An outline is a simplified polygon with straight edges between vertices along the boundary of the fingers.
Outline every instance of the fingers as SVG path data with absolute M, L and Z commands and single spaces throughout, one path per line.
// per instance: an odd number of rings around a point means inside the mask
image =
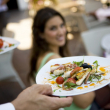
M 72 104 L 73 100 L 73 98 L 72 97 L 68 97 L 66 98 L 59 98 L 56 100 L 60 105 L 58 106 L 63 107 L 68 107 Z
M 50 85 L 46 84 L 41 86 L 43 86 L 42 90 L 43 88 L 42 93 L 44 95 L 52 95 L 52 89 Z
M 53 108 L 57 108 L 56 109 L 64 107 L 68 107 L 72 104 L 73 98 L 71 97 L 64 98 L 52 97 L 48 97 L 50 103 L 51 102 L 53 104 Z M 51 104 L 51 106 L 52 106 L 52 105 Z
M 46 95 L 52 95 L 52 90 L 51 86 L 47 84 L 43 85 L 38 84 L 34 84 L 33 86 L 37 93 L 38 91 L 39 94 Z

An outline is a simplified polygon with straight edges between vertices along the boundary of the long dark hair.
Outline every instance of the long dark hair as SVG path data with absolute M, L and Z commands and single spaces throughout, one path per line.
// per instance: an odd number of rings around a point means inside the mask
M 45 26 L 48 20 L 55 16 L 57 16 L 61 17 L 61 18 L 63 21 L 65 25 L 65 21 L 62 15 L 58 12 L 51 8 L 47 7 L 46 8 L 40 9 L 37 13 L 34 18 L 34 20 L 32 28 L 32 32 L 33 36 L 32 45 L 31 55 L 30 64 L 30 71 L 28 77 L 28 78 L 32 77 L 34 80 L 35 75 L 34 77 L 34 73 L 38 70 L 36 70 L 36 62 L 37 62 L 40 55 L 45 53 L 46 52 L 51 51 L 48 46 L 48 44 L 45 40 L 40 37 L 40 33 L 43 33 L 45 29 Z M 67 44 L 67 39 L 66 42 L 64 46 L 60 47 L 59 48 L 59 52 L 62 57 L 66 56 L 64 55 L 68 53 Z M 65 53 L 64 51 L 65 48 Z

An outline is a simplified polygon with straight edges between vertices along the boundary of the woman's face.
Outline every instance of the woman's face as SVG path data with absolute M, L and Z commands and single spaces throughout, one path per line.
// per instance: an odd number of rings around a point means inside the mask
M 42 33 L 44 40 L 45 38 L 46 42 L 48 42 L 51 47 L 51 45 L 54 46 L 59 46 L 59 47 L 64 45 L 65 43 L 66 32 L 66 28 L 64 23 L 62 19 L 58 16 L 54 16 L 56 17 L 53 17 L 49 20 L 47 22 L 45 26 L 45 29 L 43 35 Z

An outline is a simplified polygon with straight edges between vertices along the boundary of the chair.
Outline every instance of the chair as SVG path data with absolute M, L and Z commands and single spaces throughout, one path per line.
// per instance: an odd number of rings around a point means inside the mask
M 85 0 L 86 2 L 85 6 L 84 4 L 85 12 L 87 13 L 83 14 L 82 13 L 82 18 L 85 23 L 87 30 L 94 28 L 96 28 L 102 26 L 106 26 L 110 25 L 109 19 L 108 21 L 107 19 L 102 21 L 97 20 L 97 18 L 92 15 L 88 14 L 91 13 L 95 12 L 97 9 L 104 7 L 103 6 L 103 4 L 101 2 L 94 0 Z
M 85 2 L 86 2 L 84 6 L 86 14 L 87 13 L 88 13 L 96 11 L 98 9 L 103 7 L 103 5 L 100 1 L 92 0 L 85 0 Z
M 24 84 L 18 75 L 15 69 L 13 68 L 12 63 L 13 50 L 11 51 L 10 51 L 0 55 L 0 81 L 6 80 L 13 81 L 17 81 L 22 88 L 23 90 L 25 87 L 25 85 Z M 10 37 L 14 38 L 14 33 L 5 29 L 3 31 L 3 36 Z
M 87 52 L 88 56 L 89 55 L 103 56 L 103 49 L 101 47 L 101 41 L 103 36 L 105 36 L 105 35 L 110 33 L 110 25 L 109 27 L 105 27 L 92 29 L 85 32 L 82 32 L 81 35 L 83 42 L 85 46 L 85 48 Z
M 91 29 L 96 28 L 107 26 L 109 26 L 110 25 L 110 21 L 106 19 L 107 20 L 101 21 L 97 20 L 94 16 L 86 14 L 82 14 L 82 18 L 84 22 L 87 29 L 87 30 Z

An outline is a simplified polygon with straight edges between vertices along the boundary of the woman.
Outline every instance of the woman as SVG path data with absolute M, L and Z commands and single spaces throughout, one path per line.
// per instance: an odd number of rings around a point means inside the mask
M 40 10 L 39 10 L 35 16 L 32 28 L 33 34 L 33 42 L 31 56 L 31 63 L 30 61 L 31 69 L 29 75 L 29 79 L 31 79 L 30 81 L 35 83 L 34 81 L 37 73 L 42 66 L 47 62 L 52 59 L 56 58 L 60 58 L 65 56 L 68 54 L 67 47 L 67 43 L 66 36 L 67 32 L 65 24 L 65 21 L 61 14 L 53 9 L 49 8 L 45 8 Z M 89 106 L 92 102 L 95 96 L 94 92 L 91 92 L 86 94 L 75 96 L 74 95 L 74 100 L 72 105 L 69 107 L 65 108 L 65 110 L 83 110 L 81 109 L 89 110 L 90 106 Z

